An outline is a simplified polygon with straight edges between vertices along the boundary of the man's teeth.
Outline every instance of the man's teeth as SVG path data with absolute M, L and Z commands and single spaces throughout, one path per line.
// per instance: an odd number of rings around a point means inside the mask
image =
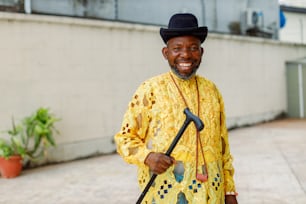
M 179 63 L 179 66 L 188 67 L 186 66 L 191 66 L 191 63 Z

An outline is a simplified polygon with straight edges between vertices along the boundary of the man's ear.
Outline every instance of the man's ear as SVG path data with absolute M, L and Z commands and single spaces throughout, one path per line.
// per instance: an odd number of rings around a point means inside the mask
M 203 56 L 204 52 L 204 48 L 202 46 L 201 48 L 201 56 Z
M 167 47 L 163 47 L 162 49 L 162 53 L 165 59 L 167 60 L 168 58 L 168 48 Z

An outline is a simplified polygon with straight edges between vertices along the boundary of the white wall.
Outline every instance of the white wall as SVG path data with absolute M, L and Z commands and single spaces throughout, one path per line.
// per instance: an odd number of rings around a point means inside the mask
M 286 112 L 287 103 L 286 88 L 286 82 L 285 61 L 292 59 L 300 58 L 306 54 L 305 50 L 306 46 L 282 43 L 281 42 L 258 38 L 252 38 L 218 35 L 211 35 L 206 44 L 206 54 L 203 65 L 204 69 L 202 73 L 214 81 L 222 91 L 226 106 L 229 127 L 250 124 L 271 119 L 282 112 Z
M 284 13 L 286 17 L 286 24 L 284 28 L 280 29 L 280 40 L 286 42 L 301 43 L 306 44 L 306 14 L 304 13 L 284 12 Z
M 1 57 L 0 82 L 1 103 L 0 108 L 0 129 L 4 130 L 10 127 L 12 114 L 17 120 L 31 113 L 40 106 L 47 106 L 62 119 L 57 126 L 61 133 L 56 139 L 58 143 L 57 148 L 50 150 L 48 161 L 62 161 L 114 151 L 113 136 L 119 130 L 122 118 L 132 94 L 140 83 L 150 77 L 169 70 L 167 63 L 162 57 L 161 50 L 163 43 L 159 36 L 159 27 L 72 18 L 4 13 L 0 13 L 0 53 Z M 223 94 L 225 100 L 229 127 L 250 124 L 260 121 L 272 119 L 277 115 L 286 111 L 285 61 L 305 56 L 306 50 L 306 45 L 289 44 L 256 38 L 236 37 L 227 35 L 209 34 L 208 40 L 204 43 L 205 53 L 199 73 L 204 75 L 216 82 Z

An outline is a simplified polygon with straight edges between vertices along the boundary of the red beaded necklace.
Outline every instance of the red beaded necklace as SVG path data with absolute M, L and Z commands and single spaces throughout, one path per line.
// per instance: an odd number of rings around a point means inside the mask
M 196 179 L 200 181 L 204 182 L 208 180 L 208 173 L 205 160 L 203 147 L 202 142 L 200 137 L 200 133 L 197 129 L 196 136 Z M 203 174 L 199 173 L 198 172 L 198 157 L 199 147 L 200 149 L 202 158 L 204 162 L 203 169 L 202 167 Z M 187 104 L 187 102 L 181 90 L 173 77 L 171 73 L 170 72 L 170 76 L 176 87 L 180 95 L 183 100 L 186 107 L 190 107 Z M 198 102 L 197 109 L 197 115 L 199 118 L 200 108 L 200 96 L 199 91 L 198 84 L 196 76 L 195 77 L 196 86 L 197 94 L 197 104 Z

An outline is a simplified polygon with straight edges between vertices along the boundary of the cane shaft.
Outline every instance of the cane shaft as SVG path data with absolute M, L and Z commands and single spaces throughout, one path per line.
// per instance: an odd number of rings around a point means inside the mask
M 145 196 L 148 191 L 152 185 L 155 180 L 157 176 L 157 174 L 153 174 L 150 179 L 145 188 L 138 199 L 136 203 L 137 204 L 141 204 L 141 203 Z
M 175 147 L 183 134 L 187 127 L 191 121 L 191 119 L 190 121 L 187 117 L 186 120 L 185 120 L 183 125 L 179 131 L 177 135 L 174 139 L 170 146 L 165 154 L 165 155 L 170 156 Z
M 191 121 L 192 121 L 195 123 L 197 130 L 201 131 L 204 127 L 204 125 L 200 119 L 192 114 L 187 107 L 184 111 L 185 115 L 186 113 L 186 118 L 182 126 L 166 152 L 165 155 L 170 156 L 175 147 L 183 134 Z M 142 201 L 155 180 L 157 176 L 157 174 L 153 174 L 150 179 L 140 196 L 137 201 L 136 204 L 141 204 Z
M 170 156 L 176 145 L 183 134 L 185 130 L 191 121 L 186 118 L 186 119 L 183 125 L 179 131 L 177 135 L 171 144 L 169 148 L 165 154 L 165 155 Z M 141 194 L 136 204 L 141 204 L 142 201 L 155 180 L 157 176 L 157 174 L 153 174 L 146 186 L 142 193 Z

